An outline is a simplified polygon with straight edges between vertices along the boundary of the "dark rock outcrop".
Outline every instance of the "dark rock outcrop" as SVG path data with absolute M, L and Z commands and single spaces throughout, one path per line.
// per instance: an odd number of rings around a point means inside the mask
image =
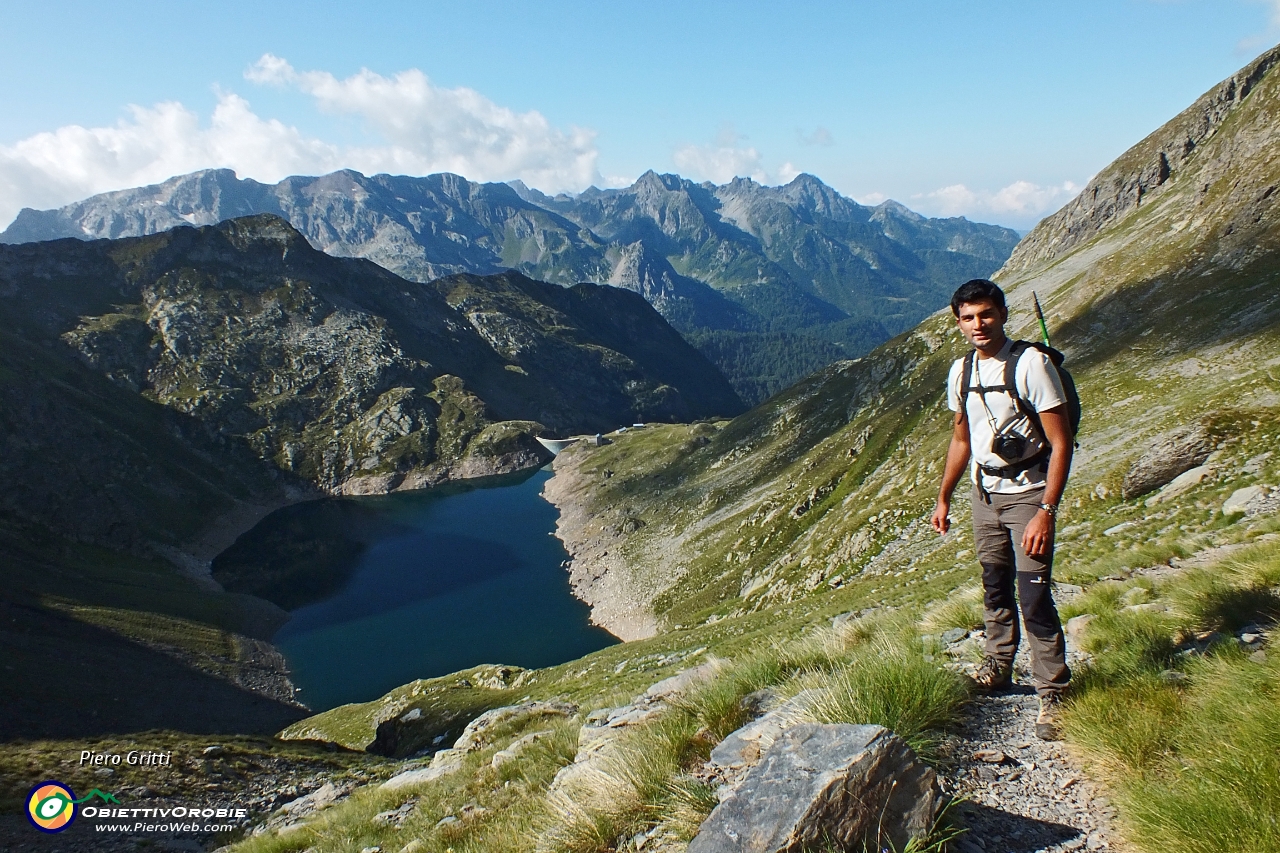
M 1192 425 L 1170 431 L 1158 437 L 1146 453 L 1132 464 L 1125 476 L 1122 486 L 1122 497 L 1127 500 L 1150 492 L 1170 482 L 1180 475 L 1204 463 L 1214 449 L 1214 440 L 1202 425 Z
M 689 853 L 791 853 L 815 849 L 877 849 L 890 845 L 902 851 L 912 838 L 922 838 L 930 830 L 942 797 L 933 770 L 922 764 L 900 738 L 880 726 L 800 724 L 789 729 L 778 738 L 738 788 L 711 813 L 688 848 Z

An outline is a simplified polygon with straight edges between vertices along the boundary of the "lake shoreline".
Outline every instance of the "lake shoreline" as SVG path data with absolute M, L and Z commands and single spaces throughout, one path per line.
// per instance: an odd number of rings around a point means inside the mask
M 575 595 L 564 567 L 570 558 L 556 534 L 558 509 L 540 493 L 554 473 L 544 468 L 448 483 L 434 489 L 356 498 L 327 498 L 267 519 L 237 541 L 235 560 L 218 568 L 218 575 L 230 589 L 272 598 L 289 609 L 290 619 L 270 639 L 287 660 L 291 680 L 299 689 L 298 699 L 318 712 L 339 704 L 368 700 L 415 679 L 435 677 L 482 664 L 512 665 L 530 669 L 556 665 L 618 642 L 618 638 L 591 622 L 589 606 Z M 326 590 L 318 597 L 285 599 L 310 583 Z M 235 573 L 249 582 L 262 582 L 257 592 L 236 583 Z
M 554 476 L 544 486 L 543 497 L 559 510 L 555 533 L 570 556 L 569 582 L 575 596 L 591 606 L 591 621 L 625 642 L 647 639 L 658 634 L 658 621 L 628 579 L 625 565 L 616 554 L 625 539 L 623 532 L 606 525 L 590 513 L 582 496 L 590 487 L 577 465 L 578 448 L 570 446 L 553 463 Z

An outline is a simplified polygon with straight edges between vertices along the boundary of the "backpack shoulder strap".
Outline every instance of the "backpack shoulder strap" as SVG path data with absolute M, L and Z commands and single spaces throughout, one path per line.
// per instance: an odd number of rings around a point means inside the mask
M 1005 361 L 1003 382 L 1005 386 L 1009 388 L 1015 399 L 1022 403 L 1016 387 L 1016 366 L 1022 355 L 1031 345 L 1027 341 L 1015 340 L 1011 346 L 1009 358 Z
M 1004 382 L 1016 407 L 1030 422 L 1046 445 L 1048 441 L 1040 421 L 1039 415 L 1026 399 L 1020 394 L 1016 384 L 1016 367 L 1022 355 L 1029 349 L 1034 349 L 1045 352 L 1048 348 L 1036 343 L 1019 340 L 1015 340 L 1010 351 L 1010 356 L 1005 364 L 1004 373 Z

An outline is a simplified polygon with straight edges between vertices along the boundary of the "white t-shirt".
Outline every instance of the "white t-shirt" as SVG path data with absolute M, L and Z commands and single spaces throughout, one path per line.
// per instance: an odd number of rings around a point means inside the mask
M 1014 432 L 1028 439 L 1027 449 L 1022 459 L 1030 458 L 1047 446 L 1028 418 L 1019 412 L 1011 396 L 1003 391 L 981 395 L 971 391 L 966 405 L 971 447 L 971 477 L 976 485 L 980 476 L 985 490 L 994 493 L 1018 493 L 1041 487 L 1045 478 L 1043 466 L 1035 466 L 1010 479 L 981 473 L 979 466 L 1004 467 L 1017 460 L 1005 460 L 992 452 L 993 422 L 998 433 Z M 1015 369 L 1014 382 L 1022 398 L 1038 413 L 1066 404 L 1066 398 L 1057 371 L 1047 355 L 1034 348 L 1027 348 L 1019 358 Z M 1004 370 L 1013 342 L 1010 338 L 996 356 L 984 359 L 975 355 L 971 386 L 998 386 L 1004 384 Z M 948 405 L 952 411 L 960 411 L 961 374 L 964 361 L 963 357 L 952 365 L 948 379 Z

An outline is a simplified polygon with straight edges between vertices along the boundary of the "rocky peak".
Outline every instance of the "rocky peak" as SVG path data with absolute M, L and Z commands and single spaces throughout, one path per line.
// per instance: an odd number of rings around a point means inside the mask
M 873 208 L 872 219 L 876 221 L 881 221 L 894 218 L 915 222 L 921 222 L 926 221 L 925 217 L 911 210 L 904 205 L 893 200 L 887 200 Z
M 660 174 L 651 169 L 640 176 L 629 189 L 637 195 L 652 194 L 659 195 L 679 190 L 683 181 L 678 175 L 670 174 Z

